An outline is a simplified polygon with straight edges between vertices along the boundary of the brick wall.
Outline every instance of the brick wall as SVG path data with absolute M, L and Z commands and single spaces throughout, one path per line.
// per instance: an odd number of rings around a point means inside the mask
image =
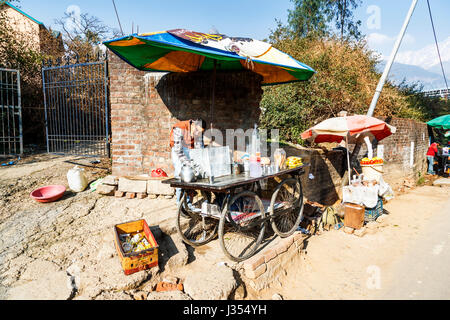
M 379 118 L 397 128 L 397 133 L 381 141 L 379 144 L 384 146 L 384 153 L 385 165 L 384 170 L 387 174 L 383 176 L 385 180 L 393 186 L 403 181 L 404 178 L 418 178 L 418 173 L 424 173 L 427 169 L 427 162 L 426 155 L 429 145 L 429 138 L 427 124 L 408 119 L 392 118 Z M 360 152 L 364 155 L 368 152 L 366 147 Z M 374 154 L 376 157 L 377 149 L 377 145 L 373 145 L 375 149 Z
M 161 168 L 171 175 L 173 169 L 170 158 L 169 136 L 172 126 L 180 120 L 203 118 L 209 123 L 212 94 L 212 72 L 199 72 L 186 74 L 176 73 L 170 74 L 142 72 L 132 67 L 113 54 L 109 54 L 109 59 L 112 147 L 111 147 L 113 174 L 119 176 L 129 176 L 147 174 L 153 169 Z M 251 72 L 217 72 L 214 117 L 215 128 L 223 130 L 240 128 L 248 129 L 258 122 L 260 114 L 259 106 L 262 94 L 261 83 L 261 77 Z
M 344 160 L 347 155 L 340 151 L 305 148 L 284 147 L 288 156 L 297 156 L 302 157 L 304 162 L 312 165 L 306 170 L 306 174 L 302 178 L 302 184 L 305 197 L 310 201 L 317 202 L 326 205 L 332 205 L 340 199 L 341 194 L 342 178 L 347 171 Z

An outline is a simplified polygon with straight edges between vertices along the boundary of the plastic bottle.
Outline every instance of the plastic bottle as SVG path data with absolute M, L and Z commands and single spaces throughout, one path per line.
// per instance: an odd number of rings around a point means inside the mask
M 258 160 L 256 157 L 252 157 L 250 161 L 249 170 L 250 168 L 250 177 L 255 178 L 261 177 L 263 173 L 262 170 L 262 166 L 260 161 L 260 157 Z
M 261 157 L 261 145 L 260 136 L 257 124 L 255 124 L 255 127 L 252 134 L 252 150 L 251 155 L 256 157 L 259 158 Z

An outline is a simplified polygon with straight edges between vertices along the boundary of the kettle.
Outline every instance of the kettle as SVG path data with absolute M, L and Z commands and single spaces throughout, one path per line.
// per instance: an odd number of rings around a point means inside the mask
M 195 182 L 197 179 L 196 180 L 196 175 L 194 169 L 188 164 L 184 164 L 181 170 L 180 177 L 181 177 L 181 181 L 187 183 Z

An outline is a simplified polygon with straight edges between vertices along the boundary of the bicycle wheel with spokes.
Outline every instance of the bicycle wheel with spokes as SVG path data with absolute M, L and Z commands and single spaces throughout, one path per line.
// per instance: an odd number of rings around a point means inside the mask
M 201 212 L 202 204 L 206 201 L 210 201 L 210 195 L 203 192 L 190 196 L 187 191 L 183 191 L 182 198 L 179 205 L 176 224 L 177 230 L 184 242 L 191 246 L 196 247 L 203 245 L 213 240 L 217 234 L 218 224 L 218 220 L 211 217 L 204 216 Z
M 232 260 L 238 262 L 244 261 L 253 256 L 263 239 L 265 231 L 265 212 L 263 204 L 261 200 L 255 193 L 247 191 L 234 196 L 224 207 L 219 226 L 219 237 L 221 246 L 226 256 Z
M 304 205 L 303 192 L 301 182 L 293 178 L 285 180 L 278 185 L 273 194 L 269 211 L 271 218 L 271 222 L 274 232 L 283 238 L 291 236 L 299 226 L 303 215 Z

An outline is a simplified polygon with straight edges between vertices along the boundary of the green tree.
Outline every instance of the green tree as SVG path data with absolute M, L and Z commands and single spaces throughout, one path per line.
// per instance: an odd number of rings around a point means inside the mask
M 262 113 L 260 121 L 263 128 L 276 128 L 280 129 L 280 136 L 283 140 L 298 143 L 303 143 L 300 136 L 303 131 L 319 122 L 338 115 L 340 111 L 346 111 L 350 114 L 365 114 L 371 101 L 380 76 L 376 69 L 377 60 L 373 58 L 373 52 L 369 51 L 363 41 L 342 41 L 336 37 L 322 38 L 305 38 L 286 39 L 277 43 L 276 48 L 284 52 L 314 68 L 318 72 L 309 81 L 265 87 L 261 105 Z M 423 101 L 418 99 L 408 91 L 403 91 L 387 82 L 375 112 L 375 116 L 410 118 L 424 121 L 429 120 L 429 116 L 423 107 Z
M 409 84 L 405 80 L 397 86 L 399 91 L 407 97 L 409 105 L 413 108 L 420 111 L 425 116 L 420 120 L 428 121 L 433 119 L 450 113 L 450 101 L 439 97 L 430 97 L 425 95 L 422 84 L 418 83 Z
M 115 37 L 118 35 L 118 31 L 107 26 L 98 18 L 83 12 L 79 17 L 75 17 L 67 13 L 61 18 L 54 21 L 61 31 L 63 35 L 64 44 L 65 48 L 68 53 L 77 55 L 82 58 L 89 56 L 94 56 L 100 51 L 99 46 L 101 42 L 111 37 Z
M 324 36 L 330 31 L 328 26 L 330 21 L 331 15 L 330 9 L 331 9 L 329 0 L 291 0 L 294 4 L 294 10 L 288 10 L 288 24 L 291 31 L 295 37 L 320 36 Z
M 334 22 L 337 32 L 340 36 L 341 40 L 352 38 L 358 39 L 362 36 L 358 28 L 362 25 L 360 20 L 355 20 L 353 13 L 356 8 L 361 4 L 361 0 L 291 0 L 294 4 L 294 10 L 288 10 L 288 27 L 293 37 L 299 37 L 316 36 L 321 37 L 333 34 L 332 22 Z M 279 25 L 275 33 L 281 30 Z
M 353 13 L 361 3 L 361 0 L 331 0 L 331 6 L 334 13 L 334 18 L 336 25 L 336 27 L 339 31 L 341 40 L 344 40 L 344 37 L 351 38 L 359 39 L 361 36 L 361 32 L 358 30 L 361 25 L 361 21 L 357 20 L 355 21 Z
M 304 143 L 300 136 L 303 131 L 325 119 L 338 116 L 339 112 L 344 110 L 352 114 L 365 114 L 371 101 L 380 77 L 376 67 L 379 62 L 372 51 L 368 49 L 366 42 L 362 40 L 359 28 L 361 22 L 354 19 L 353 12 L 360 4 L 361 0 L 293 0 L 296 9 L 289 11 L 288 25 L 284 25 L 277 19 L 277 29 L 272 31 L 269 39 L 275 47 L 314 68 L 318 72 L 310 81 L 265 87 L 261 107 L 261 127 L 280 129 L 281 139 L 296 143 Z M 422 88 L 416 85 L 408 85 L 404 83 L 398 86 L 387 81 L 375 111 L 375 116 L 408 118 L 426 122 L 442 114 L 448 114 L 450 103 L 442 99 L 431 99 L 422 93 Z
M 271 30 L 270 34 L 268 39 L 264 40 L 267 41 L 273 44 L 279 43 L 280 42 L 291 37 L 292 34 L 290 28 L 286 25 L 283 24 L 281 20 L 277 19 L 275 19 L 276 24 L 277 22 L 277 27 L 275 30 Z

